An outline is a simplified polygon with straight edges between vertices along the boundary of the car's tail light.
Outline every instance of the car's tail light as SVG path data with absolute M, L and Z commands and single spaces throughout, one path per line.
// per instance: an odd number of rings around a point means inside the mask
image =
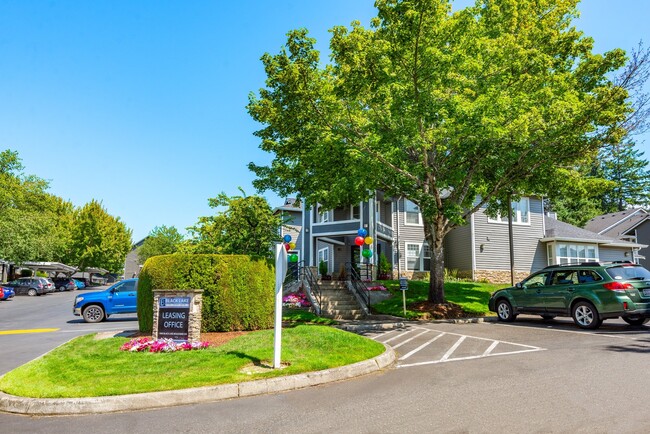
M 603 284 L 603 287 L 606 289 L 619 292 L 624 292 L 628 289 L 632 289 L 635 288 L 631 285 L 632 284 L 615 281 L 613 282 L 608 282 Z

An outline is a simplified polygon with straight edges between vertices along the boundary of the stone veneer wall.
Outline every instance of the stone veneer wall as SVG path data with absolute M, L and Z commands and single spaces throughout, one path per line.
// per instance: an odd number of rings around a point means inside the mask
M 511 283 L 511 275 L 509 270 L 475 270 L 475 281 L 486 281 L 492 283 Z M 531 272 L 515 271 L 515 282 L 519 282 L 530 275 Z
M 153 338 L 156 339 L 158 331 L 159 303 L 159 297 L 190 297 L 190 303 L 188 331 L 188 341 L 193 342 L 200 342 L 201 325 L 202 315 L 202 296 L 203 290 L 189 290 L 185 291 L 171 290 L 154 290 L 153 334 Z
M 475 270 L 475 281 L 483 281 L 491 283 L 510 283 L 511 279 L 509 270 Z M 401 274 L 411 280 L 429 280 L 429 272 L 415 271 L 404 270 Z M 530 275 L 530 272 L 519 271 L 515 271 L 515 282 L 519 282 Z M 471 280 L 471 271 L 457 270 L 456 275 L 458 278 Z M 395 277 L 397 274 L 395 271 Z

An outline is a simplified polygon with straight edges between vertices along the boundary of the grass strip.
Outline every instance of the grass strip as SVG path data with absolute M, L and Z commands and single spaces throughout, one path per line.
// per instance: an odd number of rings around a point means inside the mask
M 489 315 L 493 314 L 488 309 L 488 303 L 491 293 L 508 285 L 459 281 L 457 282 L 445 282 L 445 297 L 447 301 L 461 306 L 465 312 L 479 316 Z M 399 281 L 393 280 L 381 282 L 391 292 L 392 297 L 372 306 L 374 313 L 388 314 L 409 319 L 417 319 L 427 314 L 415 311 L 407 309 L 410 304 L 427 300 L 429 287 L 429 281 L 409 281 L 409 286 L 406 292 L 406 302 L 407 306 L 406 317 L 404 314 L 402 296 L 399 286 Z
M 383 345 L 361 336 L 328 327 L 313 325 L 300 325 L 283 329 L 282 350 L 282 362 L 290 365 L 282 369 L 261 369 L 265 372 L 247 373 L 243 368 L 254 365 L 272 365 L 273 353 L 273 329 L 250 333 L 234 339 L 221 346 L 200 350 L 169 353 L 142 353 L 119 351 L 120 346 L 129 339 L 124 338 L 94 339 L 94 334 L 77 338 L 47 354 L 0 377 L 0 390 L 13 395 L 40 398 L 66 398 L 104 396 L 171 390 L 239 382 L 289 375 L 347 365 L 375 357 L 384 351 Z

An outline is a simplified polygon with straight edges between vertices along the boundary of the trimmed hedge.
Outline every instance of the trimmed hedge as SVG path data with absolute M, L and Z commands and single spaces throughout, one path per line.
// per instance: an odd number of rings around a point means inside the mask
M 139 276 L 137 302 L 139 328 L 141 332 L 151 332 L 153 327 L 153 289 L 189 290 L 194 289 L 203 289 L 202 332 L 214 332 L 267 329 L 273 326 L 275 273 L 273 267 L 267 260 L 253 258 L 244 255 L 184 254 L 174 254 L 150 257 L 145 263 Z

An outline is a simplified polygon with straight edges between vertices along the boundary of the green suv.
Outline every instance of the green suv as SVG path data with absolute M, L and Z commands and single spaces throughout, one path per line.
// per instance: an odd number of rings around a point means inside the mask
M 533 274 L 513 287 L 495 291 L 489 301 L 489 310 L 497 313 L 500 321 L 514 321 L 517 315 L 521 313 L 541 315 L 546 321 L 559 316 L 571 316 L 578 327 L 586 329 L 597 329 L 604 319 L 620 317 L 630 325 L 643 325 L 650 317 L 650 272 L 642 266 L 628 262 L 618 262 L 608 263 L 586 262 L 587 263 L 549 266 Z

